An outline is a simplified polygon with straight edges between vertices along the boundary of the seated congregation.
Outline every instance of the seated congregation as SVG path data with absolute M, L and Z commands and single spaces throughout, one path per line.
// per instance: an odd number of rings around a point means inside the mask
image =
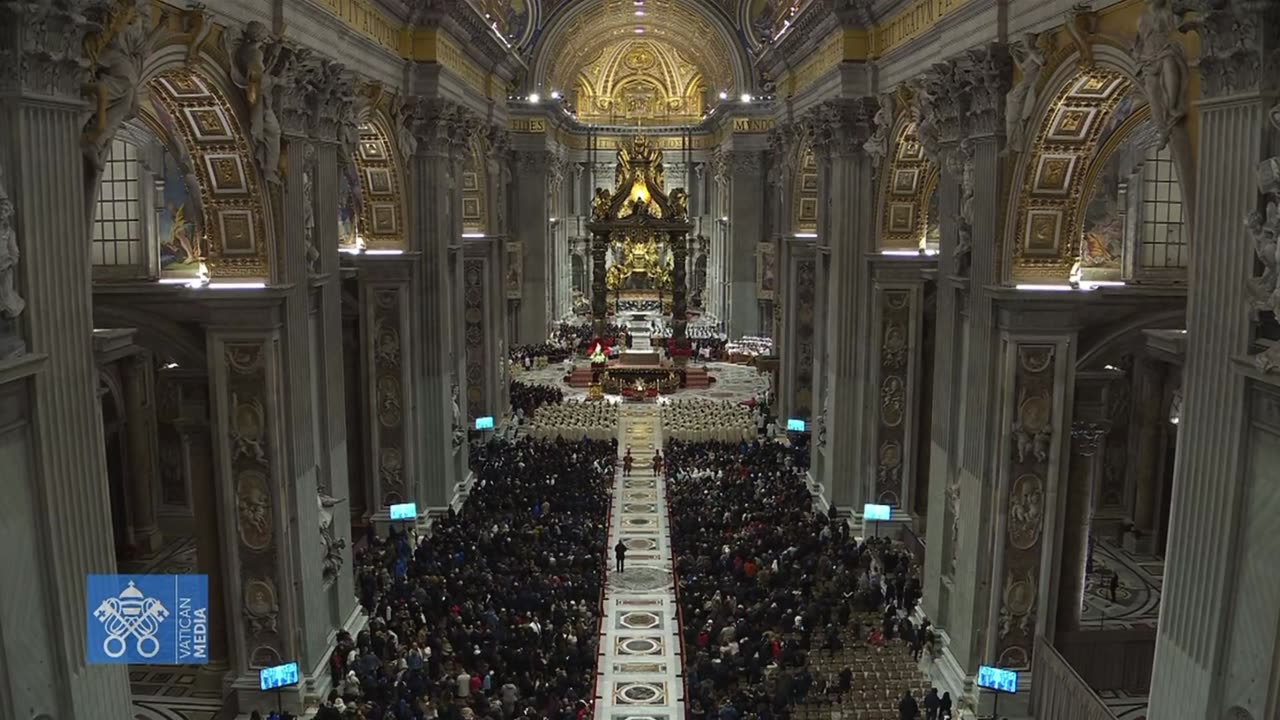
M 844 718 L 864 720 L 897 720 L 919 701 L 923 709 L 929 689 L 916 664 L 931 636 L 926 619 L 918 629 L 910 617 L 920 597 L 920 569 L 905 549 L 885 539 L 855 540 L 844 521 L 817 511 L 803 477 L 809 453 L 777 443 L 676 442 L 667 444 L 667 467 L 685 656 L 687 715 L 692 718 Z M 951 701 L 932 694 L 927 703 L 939 711 Z
M 370 531 L 356 549 L 355 570 L 360 601 L 370 617 L 368 628 L 355 637 L 343 635 L 330 661 L 335 689 L 320 714 L 329 717 L 410 720 L 532 717 L 577 720 L 592 716 L 609 494 L 617 453 L 617 442 L 588 440 L 543 442 L 525 438 L 513 442 L 491 441 L 474 462 L 476 481 L 463 507 L 436 520 L 428 536 L 419 539 L 393 528 L 387 538 Z

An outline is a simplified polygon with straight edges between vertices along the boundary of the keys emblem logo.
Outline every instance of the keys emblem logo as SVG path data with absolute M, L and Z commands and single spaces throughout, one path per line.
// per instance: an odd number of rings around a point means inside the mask
M 115 597 L 105 598 L 94 612 L 94 617 L 102 623 L 106 636 L 102 648 L 107 657 L 118 658 L 127 653 L 129 640 L 133 638 L 135 653 L 144 658 L 154 658 L 160 651 L 161 645 L 156 636 L 161 626 L 170 613 L 160 600 L 147 597 L 135 585 L 134 581 L 129 581 L 128 586 Z

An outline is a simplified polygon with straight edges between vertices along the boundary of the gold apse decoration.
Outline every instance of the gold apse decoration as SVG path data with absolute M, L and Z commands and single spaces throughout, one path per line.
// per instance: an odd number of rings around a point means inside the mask
M 576 82 L 578 116 L 580 120 L 619 123 L 680 123 L 700 120 L 705 109 L 704 95 L 706 88 L 702 72 L 670 44 L 632 39 L 615 43 L 604 48 L 580 73 Z

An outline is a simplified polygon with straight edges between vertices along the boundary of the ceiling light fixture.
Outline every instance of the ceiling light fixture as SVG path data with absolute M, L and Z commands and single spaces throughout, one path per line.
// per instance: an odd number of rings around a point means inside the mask
M 753 99 L 751 94 L 747 93 L 743 93 L 740 98 L 742 103 L 750 103 Z
M 557 90 L 553 90 L 551 93 L 551 97 L 553 100 L 557 100 L 561 98 L 561 93 Z
M 538 93 L 532 93 L 528 98 L 531 103 L 539 103 L 541 98 Z

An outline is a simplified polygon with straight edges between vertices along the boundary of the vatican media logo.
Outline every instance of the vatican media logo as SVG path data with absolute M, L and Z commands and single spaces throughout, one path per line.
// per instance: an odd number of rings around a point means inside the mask
M 208 662 L 208 584 L 206 575 L 89 575 L 87 585 L 87 662 L 91 664 L 203 664 Z

